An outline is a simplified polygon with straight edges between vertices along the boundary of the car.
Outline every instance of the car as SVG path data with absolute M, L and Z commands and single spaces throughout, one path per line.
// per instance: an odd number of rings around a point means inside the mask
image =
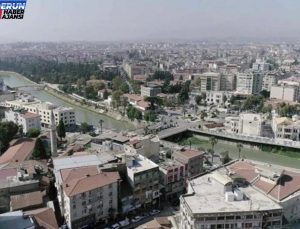
M 160 210 L 154 209 L 150 211 L 150 215 L 154 215 L 160 213 Z
M 113 229 L 119 229 L 120 228 L 120 224 L 118 223 L 114 224 L 110 227 Z
M 119 224 L 121 227 L 124 227 L 130 224 L 129 220 L 127 219 L 120 221 Z
M 133 223 L 138 222 L 144 217 L 141 216 L 136 216 L 131 220 Z

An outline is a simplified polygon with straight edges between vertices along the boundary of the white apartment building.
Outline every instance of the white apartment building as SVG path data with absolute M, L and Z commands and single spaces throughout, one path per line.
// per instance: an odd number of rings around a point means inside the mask
M 63 177 L 64 215 L 69 228 L 81 228 L 85 226 L 93 226 L 94 223 L 101 221 L 106 221 L 110 218 L 114 218 L 118 211 L 118 186 L 120 178 L 118 172 L 102 172 L 94 174 L 90 174 L 89 171 L 86 174 L 84 170 L 79 168 L 77 172 L 75 168 L 70 171 L 61 171 Z
M 221 75 L 220 73 L 212 72 L 207 72 L 199 75 L 195 75 L 195 79 L 200 78 L 200 90 L 201 92 L 212 91 L 219 91 L 220 89 L 220 85 Z
M 299 101 L 299 86 L 293 85 L 289 85 L 284 84 L 280 85 L 275 85 L 271 87 L 271 89 L 270 98 L 277 99 L 285 101 L 294 102 Z
M 129 183 L 133 190 L 133 196 L 135 204 L 134 208 L 147 207 L 156 206 L 159 202 L 160 193 L 159 180 L 159 166 L 153 162 L 142 155 L 137 154 L 135 155 L 124 155 L 124 160 L 126 164 L 127 170 L 127 178 Z
M 288 139 L 296 141 L 300 141 L 300 120 L 298 116 L 296 115 L 295 115 L 291 118 L 283 117 L 279 117 L 275 114 L 274 116 L 273 114 L 272 127 L 273 131 L 275 136 L 275 138 L 279 138 Z
M 180 198 L 180 229 L 207 229 L 230 228 L 265 228 L 282 229 L 282 217 L 283 211 L 282 207 L 271 199 L 242 180 L 236 179 L 230 174 L 226 168 L 222 167 L 222 168 L 188 182 L 188 187 L 187 194 L 182 195 Z
M 221 105 L 224 104 L 224 100 L 225 98 L 227 102 L 231 97 L 232 95 L 232 93 L 224 91 L 207 91 L 206 94 L 206 102 L 209 104 Z
M 49 127 L 51 123 L 51 110 L 53 110 L 56 125 L 58 125 L 60 120 L 61 119 L 62 119 L 66 127 L 71 127 L 72 125 L 76 125 L 76 123 L 75 112 L 73 108 L 61 107 L 55 105 L 51 103 L 38 101 L 39 100 L 25 99 L 18 99 L 20 100 L 6 101 L 6 105 L 9 107 L 17 109 L 24 109 L 28 111 L 28 112 L 35 113 L 39 115 L 40 115 L 40 119 L 41 125 L 45 127 Z
M 146 136 L 136 136 L 130 139 L 129 143 L 124 144 L 124 149 L 125 153 L 132 155 L 133 154 L 138 154 L 143 155 L 143 156 L 148 158 L 153 157 L 159 157 L 160 145 L 160 141 L 158 136 L 154 135 L 148 135 Z
M 237 83 L 236 92 L 240 94 L 248 95 L 257 94 L 261 91 L 262 87 L 262 78 L 260 74 L 256 72 L 248 72 L 246 73 L 238 73 L 237 78 Z
M 257 62 L 253 63 L 252 68 L 254 71 L 268 71 L 270 68 L 270 64 L 265 62 L 265 61 L 260 59 L 256 59 L 256 61 Z
M 146 97 L 156 97 L 160 92 L 161 94 L 161 87 L 155 84 L 148 83 L 148 84 L 144 86 L 142 84 L 141 87 L 141 96 Z
M 272 87 L 273 86 L 277 84 L 278 80 L 278 78 L 276 74 L 272 73 L 268 73 L 263 76 L 262 90 L 265 90 L 270 92 Z
M 11 121 L 18 125 L 22 126 L 23 130 L 23 134 L 24 132 L 25 134 L 31 129 L 36 128 L 34 129 L 39 129 L 41 128 L 40 117 L 38 114 L 34 113 L 27 112 L 22 111 L 18 111 L 8 110 L 10 111 L 5 111 L 5 118 L 7 121 Z
M 225 125 L 225 130 L 230 133 L 242 134 L 246 135 L 261 136 L 262 132 L 262 128 L 263 120 L 262 116 L 260 114 L 246 113 L 242 113 L 237 117 L 226 117 L 225 120 L 224 127 Z

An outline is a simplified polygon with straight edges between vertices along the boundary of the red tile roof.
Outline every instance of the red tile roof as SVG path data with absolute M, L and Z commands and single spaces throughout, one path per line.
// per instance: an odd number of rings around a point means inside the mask
M 272 180 L 268 181 L 260 178 L 264 176 L 256 169 L 255 165 L 245 161 L 240 161 L 228 167 L 228 168 L 236 174 L 244 178 L 255 187 L 259 189 L 265 193 L 265 194 L 269 195 L 278 201 L 280 201 L 286 198 L 296 192 L 300 190 L 300 173 L 289 171 L 283 171 L 278 179 L 279 180 Z M 269 178 L 264 178 L 267 179 Z
M 190 150 L 179 151 L 175 152 L 189 159 L 191 159 L 198 156 L 203 156 L 204 154 L 204 152 L 196 150 L 188 149 Z
M 27 159 L 31 154 L 34 148 L 35 144 L 35 139 L 21 139 L 18 141 L 5 152 L 0 158 L 0 164 L 4 164 L 12 162 L 19 162 L 21 163 Z
M 42 192 L 38 191 L 35 192 L 27 193 L 26 194 L 14 195 L 10 197 L 11 203 L 11 208 L 13 211 L 30 207 L 38 206 L 43 204 L 43 196 Z
M 22 118 L 23 117 L 27 119 L 34 118 L 38 118 L 41 116 L 35 113 L 25 112 L 27 113 L 22 114 Z
M 80 178 L 85 177 L 88 175 L 94 175 L 98 174 L 98 171 L 97 166 L 87 166 L 85 167 L 79 167 L 75 168 L 65 169 L 60 170 L 61 176 L 62 176 L 62 180 L 67 183 L 68 182 L 72 181 L 71 180 Z
M 52 229 L 57 229 L 59 228 L 57 223 L 55 215 L 52 209 L 50 208 L 40 208 L 38 209 L 25 212 L 25 215 L 28 215 L 33 216 L 37 223 L 41 228 Z
M 104 172 L 94 175 L 90 175 L 85 177 L 77 178 L 79 179 L 74 179 L 69 182 L 64 184 L 64 190 L 67 196 L 72 196 L 92 190 L 117 182 L 120 178 L 119 173 L 117 172 Z

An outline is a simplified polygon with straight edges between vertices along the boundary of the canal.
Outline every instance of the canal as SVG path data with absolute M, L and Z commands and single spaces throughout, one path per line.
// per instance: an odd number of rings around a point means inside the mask
M 95 126 L 99 126 L 99 120 L 102 119 L 103 121 L 103 128 L 108 129 L 112 129 L 120 131 L 124 130 L 125 131 L 134 129 L 134 126 L 127 122 L 124 122 L 113 119 L 105 115 L 102 115 L 82 108 L 72 104 L 70 104 L 63 100 L 50 94 L 43 90 L 37 90 L 23 89 L 32 95 L 42 101 L 47 101 L 52 103 L 58 105 L 65 107 L 71 107 L 75 109 L 76 115 L 76 122 L 79 123 L 86 122 L 90 124 Z M 4 82 L 5 84 L 11 87 L 15 87 L 27 85 L 32 84 L 31 82 L 21 75 L 16 73 L 8 72 L 0 72 L 0 77 Z

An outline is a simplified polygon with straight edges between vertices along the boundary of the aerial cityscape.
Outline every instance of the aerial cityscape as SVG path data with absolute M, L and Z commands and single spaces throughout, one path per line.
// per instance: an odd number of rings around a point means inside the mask
M 120 229 L 216 229 L 235 228 L 300 229 L 300 35 L 298 27 L 300 1 L 217 0 L 205 1 L 153 0 L 101 1 L 91 0 L 91 10 L 84 18 L 74 17 L 85 3 L 79 0 L 67 7 L 72 2 L 20 0 L 16 6 L 12 1 L 0 0 L 0 29 L 7 32 L 0 35 L 0 229 L 44 228 L 49 229 Z M 57 19 L 46 18 L 52 11 Z M 73 19 L 65 17 L 69 12 Z

